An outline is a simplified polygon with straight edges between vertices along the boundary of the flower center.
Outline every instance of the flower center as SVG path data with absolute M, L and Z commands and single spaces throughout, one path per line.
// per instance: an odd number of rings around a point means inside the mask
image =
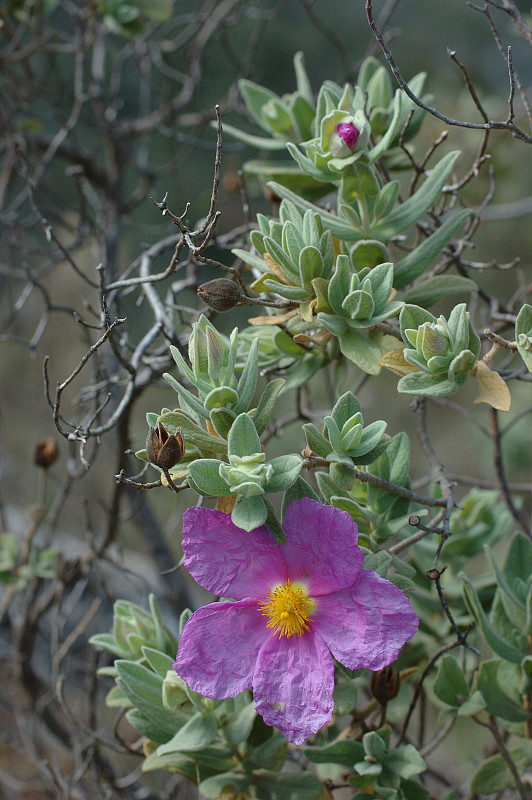
M 264 602 L 259 603 L 259 608 L 264 616 L 270 617 L 267 627 L 280 637 L 284 636 L 288 638 L 295 634 L 300 638 L 305 630 L 309 630 L 310 613 L 316 605 L 316 601 L 307 596 L 305 589 L 302 585 L 293 585 L 289 579 L 285 584 L 278 586 L 274 589 L 269 591 L 267 598 Z

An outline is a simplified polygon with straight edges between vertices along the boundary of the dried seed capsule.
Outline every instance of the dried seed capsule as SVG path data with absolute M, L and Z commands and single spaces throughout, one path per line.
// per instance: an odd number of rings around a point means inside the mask
M 55 440 L 49 437 L 35 444 L 34 453 L 34 463 L 38 466 L 44 469 L 48 469 L 56 460 L 58 456 L 58 449 Z
M 381 670 L 373 673 L 371 680 L 371 692 L 374 698 L 378 701 L 380 705 L 384 706 L 397 695 L 400 687 L 400 679 L 399 672 L 395 670 L 389 665 Z
M 239 304 L 242 298 L 242 294 L 237 285 L 231 280 L 224 278 L 219 278 L 207 282 L 201 285 L 197 289 L 197 295 L 200 300 L 215 311 L 222 312 L 227 312 Z
M 160 422 L 155 428 L 150 426 L 146 441 L 146 450 L 149 461 L 165 471 L 167 471 L 177 464 L 183 457 L 185 450 L 185 446 L 182 429 L 178 428 L 175 434 L 169 434 Z

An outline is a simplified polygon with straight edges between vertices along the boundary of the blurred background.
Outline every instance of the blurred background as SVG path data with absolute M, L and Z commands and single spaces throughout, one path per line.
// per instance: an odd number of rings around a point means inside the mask
M 95 656 L 86 643 L 90 634 L 110 627 L 112 601 L 119 596 L 146 605 L 148 593 L 155 590 L 168 617 L 205 599 L 179 572 L 169 571 L 179 559 L 180 515 L 191 501 L 188 492 L 178 498 L 163 489 L 146 492 L 116 482 L 115 474 L 135 475 L 143 466 L 131 453 L 145 446 L 146 413 L 177 404 L 161 373 L 172 368 L 167 341 L 160 335 L 146 360 L 139 345 L 153 328 L 153 308 L 137 283 L 112 289 L 114 282 L 139 275 L 140 259 L 148 253 L 152 273 L 163 273 L 170 264 L 177 239 L 175 226 L 155 205 L 167 192 L 170 210 L 196 224 L 209 212 L 216 141 L 214 105 L 219 104 L 223 122 L 254 132 L 235 83 L 244 76 L 280 94 L 295 90 L 293 54 L 301 49 L 316 94 L 323 80 L 354 81 L 361 61 L 370 54 L 383 58 L 367 23 L 363 0 L 286 0 L 282 2 L 147 0 L 129 3 L 7 0 L 0 9 L 0 79 L 2 126 L 0 180 L 0 526 L 19 543 L 15 557 L 4 540 L 0 569 L 6 577 L 14 560 L 21 566 L 31 546 L 59 548 L 60 558 L 51 573 L 23 570 L 19 582 L 6 582 L 1 606 L 2 710 L 9 723 L 0 739 L 0 790 L 3 797 L 165 797 L 164 777 L 139 778 L 134 757 L 108 753 L 109 786 L 91 795 L 81 778 L 60 786 L 72 769 L 68 741 L 77 713 L 92 727 L 86 712 L 88 695 L 107 720 L 94 678 Z M 491 119 L 505 120 L 508 113 L 509 73 L 486 15 L 464 0 L 376 2 L 374 11 L 405 79 L 425 70 L 432 104 L 449 118 L 481 122 L 462 75 L 447 53 L 455 50 Z M 463 192 L 463 203 L 475 209 L 489 196 L 471 258 L 486 265 L 482 283 L 504 303 L 530 282 L 532 190 L 530 147 L 504 131 L 493 131 L 488 144 L 489 162 Z M 258 212 L 273 213 L 266 191 L 253 176 L 239 177 L 244 163 L 258 152 L 224 137 L 217 207 L 221 214 L 208 257 L 232 265 L 231 246 L 246 247 L 249 222 Z M 436 406 L 428 420 L 434 446 L 450 475 L 477 476 L 488 484 L 495 473 L 490 441 L 453 402 Z M 391 435 L 405 429 L 411 435 L 415 478 L 422 480 L 427 468 L 418 451 L 408 397 L 397 395 L 392 375 L 363 386 L 359 394 L 366 423 L 385 417 Z M 194 286 L 221 273 L 184 259 L 180 271 L 151 286 L 173 306 L 175 328 L 184 347 L 198 303 Z M 532 460 L 524 384 L 515 392 L 504 454 L 508 479 L 529 484 Z M 483 135 L 426 117 L 415 147 L 418 158 L 445 129 L 448 148 L 464 151 L 457 171 L 468 169 Z M 529 99 L 532 70 L 530 44 L 506 14 L 491 10 L 502 49 L 512 48 L 513 63 Z M 66 381 L 104 332 L 106 320 L 127 319 L 61 391 L 58 407 L 56 386 Z M 297 423 L 270 440 L 273 452 L 299 452 L 305 443 Z M 303 392 L 304 406 L 317 414 L 324 410 L 322 373 Z M 247 308 L 211 317 L 224 334 L 247 324 Z M 52 457 L 35 461 L 35 446 L 50 437 Z M 287 418 L 294 412 L 294 395 L 285 395 L 276 413 Z M 517 280 L 490 263 L 509 264 L 518 258 Z M 488 406 L 474 412 L 481 425 L 491 426 Z M 114 778 L 132 768 L 131 784 L 120 786 Z M 466 387 L 459 401 L 471 410 L 473 396 Z M 516 122 L 525 125 L 523 104 L 516 101 Z M 125 362 L 138 353 L 134 380 Z M 101 743 L 94 742 L 90 757 L 103 759 Z M 346 390 L 359 381 L 354 370 L 346 376 Z M 529 24 L 529 3 L 515 3 Z M 108 312 L 102 310 L 101 288 L 105 285 Z M 142 480 L 158 479 L 151 467 Z M 87 426 L 97 432 L 83 441 Z

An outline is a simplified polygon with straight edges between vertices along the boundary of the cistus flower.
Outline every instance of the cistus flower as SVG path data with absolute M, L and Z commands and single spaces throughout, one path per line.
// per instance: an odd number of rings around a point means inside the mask
M 333 709 L 334 669 L 333 657 L 350 669 L 378 670 L 394 661 L 404 643 L 416 633 L 418 621 L 405 595 L 394 585 L 373 572 L 362 568 L 363 555 L 357 544 L 357 527 L 348 513 L 307 498 L 290 503 L 283 520 L 287 541 L 279 546 L 264 525 L 249 534 L 235 526 L 224 512 L 192 507 L 184 513 L 183 537 L 184 563 L 196 582 L 216 595 L 235 600 L 212 603 L 196 611 L 184 627 L 174 668 L 192 690 L 215 699 L 231 698 L 252 687 L 256 709 L 267 725 L 277 727 L 291 743 L 299 744 L 331 720 Z

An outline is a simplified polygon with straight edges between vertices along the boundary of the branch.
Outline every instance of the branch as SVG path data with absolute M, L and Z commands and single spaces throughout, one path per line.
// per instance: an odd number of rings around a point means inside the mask
M 532 136 L 516 125 L 510 117 L 505 121 L 497 121 L 489 120 L 483 123 L 475 123 L 454 119 L 443 114 L 425 103 L 413 93 L 404 79 L 386 43 L 382 34 L 378 28 L 373 15 L 372 0 L 366 0 L 366 13 L 368 22 L 401 89 L 416 105 L 448 125 L 470 129 L 487 131 L 496 130 L 508 130 L 517 138 L 532 145 Z

